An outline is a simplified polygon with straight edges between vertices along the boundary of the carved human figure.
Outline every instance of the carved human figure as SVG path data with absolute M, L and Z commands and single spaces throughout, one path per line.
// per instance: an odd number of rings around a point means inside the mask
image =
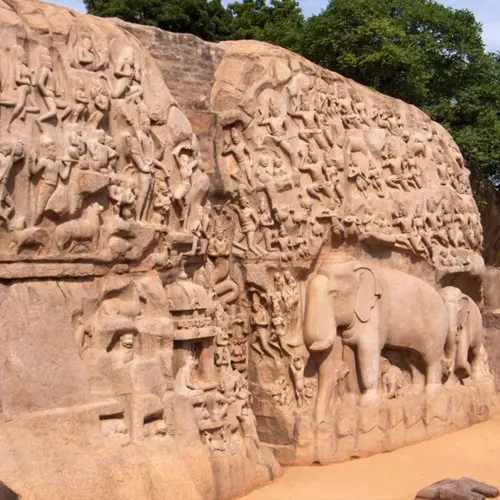
M 255 237 L 259 221 L 257 214 L 251 206 L 246 196 L 240 194 L 237 204 L 233 204 L 232 206 L 235 210 L 239 218 L 240 228 L 247 245 L 247 249 L 239 243 L 235 241 L 233 244 L 241 249 L 249 251 L 260 257 L 263 253 L 261 249 L 256 246 L 255 241 Z
M 251 347 L 262 356 L 265 354 L 276 360 L 275 352 L 272 350 L 269 344 L 270 340 L 270 320 L 268 312 L 261 302 L 260 295 L 256 292 L 252 294 L 251 310 L 251 314 L 250 316 L 254 339 L 251 344 Z
M 111 170 L 112 171 L 118 157 L 116 150 L 110 147 L 107 142 L 106 132 L 99 128 L 92 139 L 88 141 L 88 149 L 91 160 L 91 169 L 98 172 L 107 173 Z
M 356 128 L 361 128 L 361 122 L 359 117 L 354 109 L 352 100 L 347 91 L 345 83 L 339 80 L 337 87 L 336 106 L 340 113 L 345 129 Z
M 76 127 L 71 129 L 68 135 L 68 145 L 66 149 L 66 155 L 63 159 L 64 162 L 68 162 L 76 164 L 80 162 L 80 159 L 84 156 L 87 151 L 87 145 L 83 137 L 83 132 L 80 127 Z
M 133 361 L 134 357 L 134 350 L 135 336 L 136 332 L 123 332 L 119 337 L 112 349 L 109 351 L 109 355 L 111 362 L 111 364 L 114 369 L 118 369 L 129 363 Z
M 111 93 L 107 81 L 103 76 L 98 80 L 96 80 L 91 84 L 90 95 L 93 106 L 93 108 L 88 121 L 89 128 L 98 128 L 104 118 L 108 116 L 110 105 L 110 99 Z
M 284 152 L 290 159 L 293 168 L 295 168 L 296 162 L 296 156 L 288 138 L 289 130 L 289 126 L 286 115 L 282 115 L 281 109 L 274 99 L 270 98 L 268 102 L 268 112 L 266 113 L 259 107 L 258 113 L 259 117 L 257 125 L 265 127 L 270 137 Z
M 346 239 L 356 238 L 359 235 L 360 231 L 359 227 L 361 222 L 359 218 L 352 209 L 348 209 L 343 219 L 344 235 Z
M 185 143 L 180 143 L 172 152 L 174 158 L 179 169 L 181 184 L 174 190 L 174 200 L 180 208 L 181 211 L 179 219 L 184 229 L 186 229 L 188 220 L 187 216 L 190 209 L 187 205 L 186 199 L 192 187 L 192 178 L 194 171 L 198 165 L 198 161 L 191 146 Z
M 7 227 L 9 219 L 13 216 L 15 209 L 14 204 L 7 187 L 12 170 L 13 167 L 16 162 L 25 158 L 25 152 L 24 145 L 21 141 L 17 141 L 14 145 L 7 143 L 0 144 L 0 219 Z
M 82 38 L 81 43 L 76 45 L 74 51 L 75 55 L 75 59 L 76 65 L 83 69 L 90 71 L 95 71 L 99 70 L 102 66 L 102 62 L 100 57 L 98 53 L 93 44 L 91 37 L 88 35 L 84 35 Z
M 366 198 L 369 185 L 368 179 L 362 167 L 362 163 L 356 158 L 352 158 L 349 164 L 348 174 L 347 177 L 350 182 L 354 183 L 358 191 Z
M 136 169 L 138 182 L 137 212 L 136 213 L 138 220 L 142 220 L 146 217 L 153 188 L 155 168 L 161 169 L 165 177 L 168 178 L 170 174 L 167 168 L 155 157 L 155 147 L 153 139 L 151 136 L 151 124 L 149 116 L 142 116 L 139 127 L 136 131 L 137 140 L 130 139 L 130 157 Z
M 301 161 L 298 168 L 300 172 L 306 173 L 310 175 L 312 183 L 306 185 L 306 192 L 312 197 L 321 201 L 320 192 L 329 198 L 334 198 L 334 192 L 331 183 L 327 182 L 324 172 L 324 163 L 320 159 L 318 154 L 311 149 L 309 149 L 306 156 L 303 150 L 298 151 L 301 158 Z
M 280 304 L 278 300 L 273 300 L 272 315 L 271 322 L 272 328 L 272 332 L 277 342 L 271 341 L 270 345 L 277 347 L 280 352 L 290 357 L 293 356 L 287 344 L 286 337 L 286 326 L 287 326 Z
M 35 71 L 28 68 L 28 59 L 25 50 L 18 44 L 11 46 L 8 50 L 11 55 L 12 70 L 10 77 L 13 80 L 7 83 L 3 82 L 4 89 L 8 86 L 16 90 L 16 96 L 12 98 L 1 97 L 0 101 L 0 105 L 13 108 L 7 127 L 7 132 L 10 132 L 12 123 L 18 118 L 24 121 L 27 113 L 39 113 L 40 111 L 33 98 L 32 93 L 33 88 L 36 84 Z
M 305 377 L 304 375 L 305 367 L 304 359 L 300 356 L 294 356 L 291 362 L 290 366 L 295 392 L 298 407 L 301 408 L 305 405 Z
M 245 442 L 247 457 L 258 460 L 258 454 L 260 454 L 260 442 L 257 430 L 256 418 L 248 404 L 245 404 L 237 417 L 239 421 Z
M 352 101 L 352 105 L 354 110 L 359 117 L 360 122 L 370 128 L 373 124 L 369 117 L 366 107 L 366 104 L 363 98 L 362 94 L 354 90 L 353 89 L 352 96 L 353 100 Z
M 292 183 L 291 178 L 286 170 L 284 166 L 283 159 L 279 157 L 273 158 L 273 169 L 272 173 L 273 177 L 272 181 L 275 188 L 277 192 L 282 192 L 288 190 L 292 188 Z
M 58 113 L 58 109 L 62 110 L 61 121 L 69 116 L 72 111 L 71 106 L 62 99 L 62 94 L 57 88 L 54 74 L 52 58 L 48 49 L 43 48 L 39 53 L 39 59 L 40 67 L 37 79 L 37 87 L 44 101 L 47 111 L 35 120 L 41 132 L 43 131 L 42 124 L 48 120 L 53 118 L 57 121 L 59 120 Z
M 155 183 L 153 205 L 153 223 L 168 226 L 170 212 L 172 204 L 172 194 L 167 183 L 163 181 L 158 181 Z
M 327 180 L 331 185 L 334 192 L 337 196 L 340 205 L 342 204 L 345 197 L 345 195 L 340 176 L 339 171 L 343 171 L 343 167 L 341 167 L 331 155 L 325 153 L 324 162 L 324 173 Z
M 311 105 L 306 95 L 301 94 L 299 98 L 300 103 L 297 109 L 289 110 L 289 115 L 295 118 L 301 119 L 305 128 L 299 129 L 298 137 L 309 143 L 313 139 L 317 144 L 319 148 L 325 151 L 329 149 L 329 145 L 325 138 L 321 125 L 318 113 L 316 111 Z
M 90 103 L 90 100 L 87 96 L 85 82 L 82 78 L 78 78 L 75 85 L 74 102 L 73 108 L 71 114 L 71 120 L 74 125 L 84 118 L 88 110 L 88 107 Z
M 198 205 L 198 216 L 195 227 L 192 231 L 193 237 L 192 247 L 188 255 L 195 255 L 199 246 L 199 253 L 202 255 L 206 254 L 209 240 L 208 239 L 209 229 L 211 222 L 211 211 L 212 207 L 210 201 L 207 201 L 204 206 Z
M 385 197 L 385 192 L 382 180 L 382 173 L 378 165 L 374 161 L 369 161 L 367 176 L 370 185 L 377 195 L 381 198 Z
M 142 81 L 142 76 L 141 69 L 136 60 L 136 55 L 134 49 L 130 46 L 124 46 L 118 57 L 112 72 L 117 80 L 111 96 L 115 99 L 121 99 L 125 98 L 128 101 L 135 101 L 143 96 Z
M 39 183 L 34 212 L 34 223 L 37 224 L 41 219 L 47 205 L 51 197 L 54 193 L 58 185 L 59 179 L 67 180 L 70 174 L 71 165 L 69 162 L 65 164 L 60 160 L 57 159 L 56 147 L 54 142 L 49 136 L 44 136 L 39 140 L 43 150 L 43 155 L 34 162 L 30 162 L 30 174 L 33 176 L 42 172 L 42 177 Z
M 274 230 L 272 229 L 275 224 L 274 220 L 272 218 L 271 213 L 269 209 L 268 203 L 265 197 L 261 197 L 259 202 L 259 206 L 257 211 L 259 222 L 260 232 L 262 233 L 266 250 L 268 252 L 273 252 L 277 250 L 273 247 L 274 239 Z
M 135 185 L 132 180 L 124 178 L 120 176 L 112 174 L 110 177 L 108 188 L 108 195 L 112 204 L 114 215 L 118 216 L 127 221 L 132 220 L 135 216 L 135 204 L 137 197 L 137 190 Z
M 193 378 L 194 373 L 198 364 L 196 357 L 191 353 L 187 353 L 184 363 L 177 373 L 174 384 L 174 388 L 175 392 L 189 398 L 193 398 L 204 394 L 204 390 L 194 383 Z
M 390 173 L 386 180 L 386 184 L 390 187 L 396 189 L 401 189 L 405 191 L 410 191 L 407 180 L 403 174 L 403 158 L 398 154 L 395 143 L 394 145 L 392 141 L 388 141 L 386 151 L 383 155 L 384 161 L 381 168 L 388 168 Z
M 271 167 L 270 169 L 271 164 L 270 159 L 268 155 L 260 156 L 256 172 L 256 179 L 258 187 L 262 189 L 268 188 L 271 182 L 273 174 Z
M 404 178 L 406 181 L 407 185 L 412 187 L 416 189 L 421 189 L 423 184 L 422 183 L 422 172 L 412 151 L 408 151 L 408 152 L 403 159 Z
M 227 155 L 232 154 L 238 166 L 240 172 L 243 173 L 248 184 L 253 191 L 254 187 L 254 179 L 253 164 L 251 152 L 247 145 L 243 139 L 240 130 L 234 125 L 230 130 L 230 142 L 225 142 L 222 152 L 223 155 Z

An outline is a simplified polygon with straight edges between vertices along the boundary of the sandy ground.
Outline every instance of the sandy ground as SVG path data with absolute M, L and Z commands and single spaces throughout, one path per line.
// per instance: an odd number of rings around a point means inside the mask
M 440 437 L 430 441 L 406 447 L 392 452 L 371 457 L 323 467 L 293 467 L 285 469 L 284 477 L 273 484 L 244 497 L 245 500 L 413 500 L 418 490 L 446 477 L 456 478 L 467 476 L 500 487 L 500 415 L 489 421 L 458 432 Z

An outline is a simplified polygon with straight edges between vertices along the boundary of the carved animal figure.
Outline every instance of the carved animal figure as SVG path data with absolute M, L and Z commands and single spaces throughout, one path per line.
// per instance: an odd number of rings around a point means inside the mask
M 37 250 L 38 254 L 43 248 L 47 246 L 49 239 L 49 235 L 47 229 L 36 227 L 32 227 L 26 228 L 24 216 L 13 220 L 9 227 L 12 240 L 10 247 L 14 251 L 16 255 L 26 248 Z
M 422 280 L 402 272 L 372 265 L 341 256 L 336 260 L 330 255 L 308 282 L 307 290 L 303 332 L 305 344 L 318 368 L 318 394 L 316 404 L 316 420 L 318 424 L 325 420 L 335 385 L 335 366 L 333 346 L 338 334 L 344 344 L 351 346 L 355 349 L 357 367 L 360 378 L 361 404 L 376 402 L 379 398 L 378 389 L 381 351 L 385 346 L 398 349 L 410 349 L 419 353 L 425 369 L 427 393 L 434 393 L 441 389 L 441 359 L 447 335 L 448 323 L 446 307 L 438 292 Z M 413 380 L 417 375 L 417 368 L 412 365 Z
M 100 215 L 104 209 L 99 203 L 94 203 L 85 209 L 81 218 L 65 222 L 56 227 L 55 232 L 55 239 L 59 251 L 65 251 L 72 252 L 78 246 L 85 246 L 90 251 L 96 251 L 98 243 L 100 219 Z
M 459 289 L 451 286 L 442 289 L 440 293 L 445 303 L 448 313 L 448 334 L 445 347 L 445 354 L 451 364 L 450 373 L 457 372 L 461 375 L 470 376 L 473 378 L 479 378 L 481 371 L 480 361 L 481 361 L 480 351 L 482 346 L 483 332 L 482 318 L 480 310 L 474 301 Z M 469 358 L 469 350 L 471 353 L 471 358 Z

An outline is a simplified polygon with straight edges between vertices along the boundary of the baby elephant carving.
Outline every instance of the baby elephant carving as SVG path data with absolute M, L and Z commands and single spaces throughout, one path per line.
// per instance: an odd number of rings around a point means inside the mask
M 445 348 L 445 355 L 451 365 L 449 369 L 450 374 L 454 372 L 463 377 L 479 378 L 482 372 L 480 351 L 482 346 L 483 334 L 483 329 L 481 312 L 475 302 L 458 288 L 449 286 L 442 289 L 441 294 L 448 312 L 448 333 Z
M 61 252 L 65 250 L 72 253 L 77 247 L 85 247 L 86 251 L 95 252 L 97 249 L 99 235 L 100 215 L 104 209 L 99 203 L 94 203 L 85 209 L 81 218 L 65 222 L 56 227 L 55 232 L 55 239 L 58 248 Z

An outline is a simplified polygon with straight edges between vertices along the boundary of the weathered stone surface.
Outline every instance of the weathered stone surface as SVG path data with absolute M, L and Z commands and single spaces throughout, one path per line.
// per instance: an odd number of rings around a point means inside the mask
M 423 489 L 418 493 L 414 500 L 425 500 L 423 499 L 438 500 L 442 499 L 451 500 L 481 500 L 487 498 L 494 498 L 498 497 L 500 493 L 497 487 L 490 485 L 465 477 L 457 480 L 445 479 L 440 481 L 430 486 Z
M 24 498 L 234 498 L 279 476 L 280 467 L 271 450 L 283 464 L 328 463 L 392 449 L 484 420 L 497 408 L 489 360 L 496 369 L 495 341 L 496 323 L 489 321 L 485 337 L 479 307 L 483 283 L 482 230 L 463 158 L 449 133 L 416 108 L 372 91 L 282 49 L 258 42 L 205 43 L 195 37 L 83 15 L 32 0 L 0 0 L 0 399 L 0 478 Z

